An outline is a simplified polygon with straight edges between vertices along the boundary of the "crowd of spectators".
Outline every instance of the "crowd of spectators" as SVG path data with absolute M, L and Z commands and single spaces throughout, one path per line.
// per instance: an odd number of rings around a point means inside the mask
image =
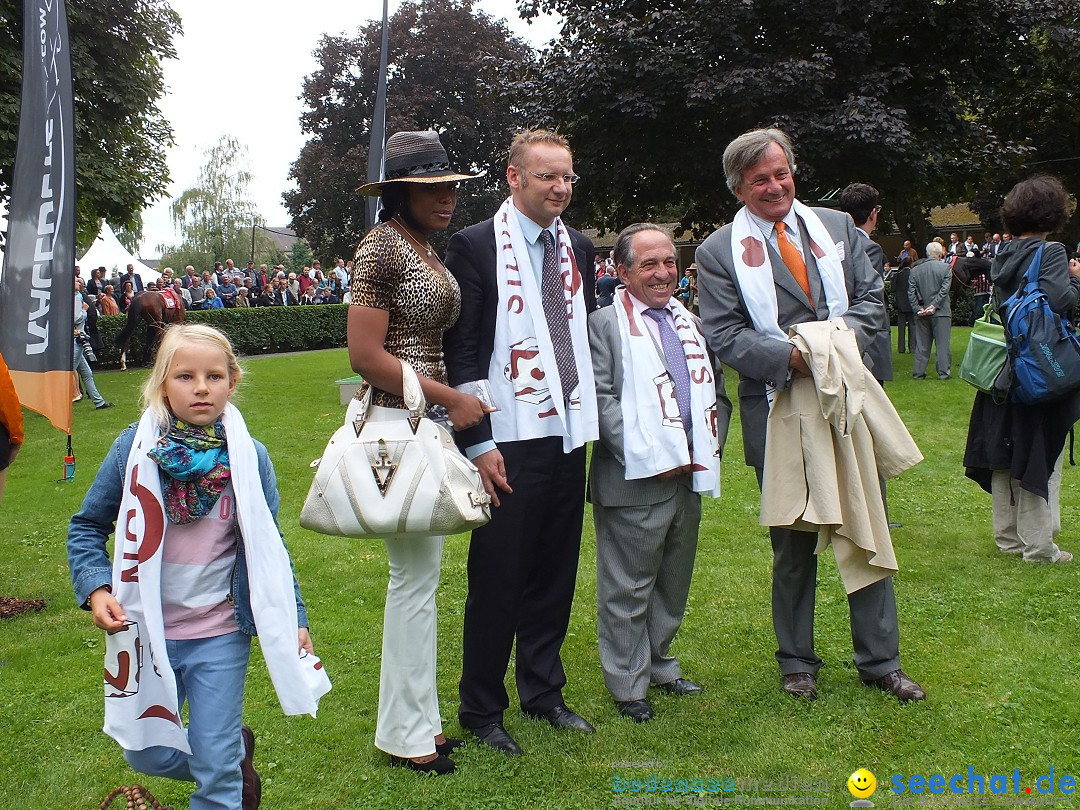
M 114 268 L 111 277 L 105 267 L 93 268 L 90 279 L 82 282 L 80 268 L 76 266 L 76 276 L 85 286 L 88 303 L 94 304 L 99 315 L 113 315 L 125 313 L 134 296 L 143 290 L 168 292 L 189 310 L 196 310 L 264 306 L 290 306 L 349 303 L 349 285 L 352 263 L 338 258 L 335 266 L 324 272 L 318 259 L 298 273 L 290 271 L 280 264 L 270 268 L 264 263 L 257 268 L 250 260 L 246 269 L 236 268 L 232 259 L 214 262 L 213 268 L 198 273 L 190 264 L 178 275 L 170 266 L 162 269 L 160 279 L 144 283 L 131 264 L 122 274 Z

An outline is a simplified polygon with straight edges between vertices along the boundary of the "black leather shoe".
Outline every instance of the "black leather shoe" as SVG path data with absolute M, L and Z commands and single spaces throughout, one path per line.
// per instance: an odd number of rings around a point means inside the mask
M 898 669 L 880 678 L 872 680 L 863 680 L 863 683 L 894 695 L 898 698 L 901 703 L 924 700 L 927 696 L 920 686 L 906 675 L 903 671 Z
M 261 780 L 253 765 L 253 756 L 255 748 L 255 736 L 253 730 L 246 724 L 242 724 L 242 738 L 244 746 L 244 755 L 241 762 L 242 784 L 242 810 L 257 810 L 261 802 Z
M 475 728 L 465 729 L 474 736 L 482 743 L 490 747 L 507 754 L 517 756 L 522 754 L 522 750 L 500 722 L 488 724 Z
M 790 673 L 783 676 L 783 690 L 794 697 L 801 698 L 808 700 L 815 700 L 817 697 L 816 682 L 816 678 L 814 674 L 806 672 Z
M 701 686 L 685 678 L 678 678 L 674 680 L 666 683 L 656 684 L 659 688 L 671 694 L 679 696 L 689 696 L 702 694 L 703 689 Z
M 544 719 L 555 728 L 572 730 L 590 734 L 595 732 L 595 728 L 585 719 L 571 710 L 564 704 L 560 704 L 545 712 L 537 713 L 522 710 L 524 714 L 535 719 Z
M 439 754 L 432 760 L 424 762 L 419 762 L 411 758 L 404 758 L 390 755 L 390 763 L 392 767 L 406 767 L 416 772 L 424 775 L 437 776 L 451 774 L 457 769 L 454 761 L 445 755 Z
M 114 407 L 114 403 L 108 402 L 103 402 L 102 404 L 95 406 L 97 410 L 110 408 Z
M 647 699 L 642 699 L 625 702 L 615 701 L 620 715 L 629 718 L 638 723 L 644 723 L 650 721 L 654 716 L 653 710 L 651 705 Z
M 449 737 L 445 737 L 443 743 L 436 743 L 436 753 L 448 756 L 465 743 L 462 739 Z

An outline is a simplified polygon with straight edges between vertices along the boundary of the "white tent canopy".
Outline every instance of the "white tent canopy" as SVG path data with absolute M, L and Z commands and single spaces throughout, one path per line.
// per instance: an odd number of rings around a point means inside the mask
M 144 283 L 159 280 L 160 273 L 152 269 L 130 253 L 119 241 L 108 223 L 103 223 L 101 231 L 91 246 L 78 261 L 83 279 L 90 279 L 93 268 L 106 267 L 106 277 L 112 275 L 114 268 L 117 275 L 123 274 L 128 264 L 134 265 L 135 272 L 140 275 Z

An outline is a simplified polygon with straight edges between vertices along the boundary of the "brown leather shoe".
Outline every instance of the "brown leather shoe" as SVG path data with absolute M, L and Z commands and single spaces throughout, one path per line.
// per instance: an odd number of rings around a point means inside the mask
M 898 669 L 874 680 L 863 680 L 863 683 L 894 695 L 898 698 L 901 703 L 924 700 L 927 696 L 918 683 L 909 678 L 902 670 Z
M 257 810 L 261 802 L 261 780 L 253 765 L 253 757 L 255 746 L 255 736 L 253 730 L 246 724 L 242 724 L 242 736 L 244 747 L 244 756 L 241 763 L 241 770 L 243 782 L 242 795 L 242 810 Z
M 817 698 L 816 681 L 816 675 L 806 672 L 798 672 L 789 674 L 783 676 L 783 690 L 794 697 L 801 698 L 808 700 L 814 700 Z

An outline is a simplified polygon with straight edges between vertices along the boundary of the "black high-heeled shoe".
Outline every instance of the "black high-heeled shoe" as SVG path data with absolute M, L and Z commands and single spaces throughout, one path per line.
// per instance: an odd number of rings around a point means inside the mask
M 448 756 L 464 744 L 464 740 L 458 738 L 446 737 L 444 743 L 436 743 L 436 752 L 441 755 Z
M 418 773 L 436 776 L 451 774 L 457 769 L 454 761 L 445 755 L 438 754 L 435 759 L 425 762 L 419 762 L 414 759 L 390 755 L 390 763 L 392 767 L 406 767 Z

